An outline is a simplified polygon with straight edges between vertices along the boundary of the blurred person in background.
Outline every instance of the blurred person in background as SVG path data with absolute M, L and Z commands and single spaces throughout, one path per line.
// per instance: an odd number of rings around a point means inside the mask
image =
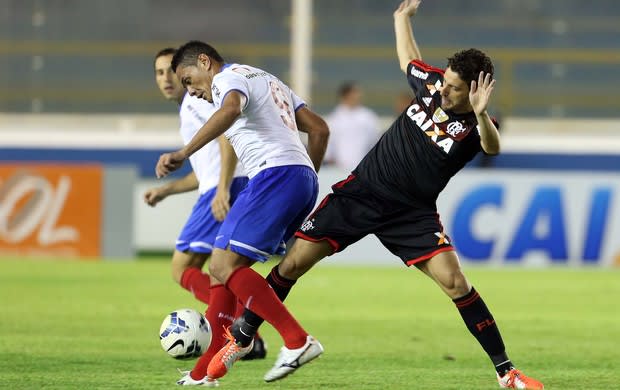
M 415 266 L 433 280 L 453 302 L 471 334 L 475 337 L 494 365 L 497 380 L 501 388 L 544 389 L 543 384 L 517 370 L 508 356 L 497 324 L 482 298 L 463 273 L 457 254 L 440 221 L 436 205 L 437 198 L 450 179 L 480 152 L 494 155 L 500 152 L 500 135 L 486 110 L 495 85 L 493 64 L 487 55 L 476 49 L 463 50 L 450 57 L 445 70 L 424 63 L 413 35 L 411 17 L 416 14 L 421 0 L 408 0 L 401 3 L 393 14 L 398 60 L 415 97 L 349 177 L 332 186 L 333 192 L 324 199 L 295 234 L 298 238 L 287 255 L 274 270 L 280 280 L 288 280 L 290 286 L 322 259 L 342 250 L 369 234 L 374 234 L 389 251 L 400 258 L 406 266 Z M 232 331 L 242 345 L 250 340 L 260 321 L 247 311 L 234 323 Z M 298 366 L 281 359 L 281 370 L 293 371 Z M 403 336 L 415 331 L 415 325 L 406 325 Z M 290 288 L 280 294 L 286 297 Z
M 322 354 L 322 346 L 299 325 L 281 302 L 285 297 L 277 295 L 279 289 L 270 287 L 288 283 L 271 274 L 264 278 L 250 267 L 256 262 L 265 262 L 272 254 L 277 253 L 281 242 L 289 239 L 314 207 L 318 193 L 318 180 L 317 176 L 327 145 L 329 130 L 323 119 L 311 111 L 302 99 L 278 78 L 263 70 L 247 65 L 227 63 L 214 47 L 199 41 L 190 41 L 178 49 L 172 61 L 172 68 L 189 94 L 214 103 L 216 111 L 185 147 L 175 152 L 163 154 L 156 167 L 157 176 L 162 177 L 181 167 L 184 161 L 192 156 L 205 145 L 223 134 L 229 139 L 250 180 L 233 205 L 217 234 L 208 271 L 221 283 L 217 293 L 224 299 L 239 298 L 247 307 L 261 317 L 273 313 L 267 320 L 284 338 L 289 354 L 280 353 L 279 359 L 284 355 L 290 363 L 304 364 Z M 252 350 L 252 339 L 245 345 L 237 344 L 227 330 L 227 344 L 214 355 L 210 349 L 201 356 L 191 372 L 186 373 L 177 383 L 183 385 L 210 385 L 227 372 L 234 362 Z M 308 133 L 308 150 L 302 144 L 298 131 Z M 234 306 L 228 312 L 234 314 Z
M 176 241 L 176 248 L 173 254 L 171 268 L 173 279 L 202 302 L 212 307 L 228 303 L 212 301 L 210 276 L 201 270 L 212 252 L 217 231 L 240 192 L 246 187 L 248 179 L 237 160 L 232 147 L 225 137 L 220 136 L 215 142 L 211 142 L 194 154 L 190 160 L 192 172 L 182 178 L 173 180 L 163 185 L 147 190 L 144 194 L 144 201 L 150 206 L 154 207 L 168 196 L 198 190 L 199 196 L 185 225 Z M 173 48 L 166 48 L 158 52 L 155 57 L 155 80 L 163 96 L 178 105 L 180 121 L 180 134 L 184 144 L 188 144 L 196 133 L 215 111 L 213 104 L 189 95 L 183 87 L 171 68 L 172 59 L 177 50 Z M 264 342 L 261 338 L 257 337 L 252 351 L 244 359 L 264 358 L 266 353 Z M 221 326 L 217 326 L 220 321 L 215 318 L 208 318 L 214 332 L 221 334 Z M 220 313 L 217 309 L 212 313 Z
M 338 167 L 349 172 L 357 165 L 369 150 L 373 147 L 380 137 L 378 116 L 370 109 L 362 105 L 363 92 L 357 83 L 350 81 L 342 84 L 338 89 L 339 103 L 336 107 L 326 118 L 330 131 L 330 138 L 325 157 L 325 163 L 334 164 Z

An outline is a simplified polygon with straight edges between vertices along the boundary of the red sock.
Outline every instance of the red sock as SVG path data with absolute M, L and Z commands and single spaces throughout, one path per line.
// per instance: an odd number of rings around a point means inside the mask
M 237 304 L 235 314 L 235 319 L 240 318 L 243 313 L 245 309 L 245 307 L 241 301 L 239 300 L 237 300 Z M 258 331 L 256 331 L 254 338 L 255 339 L 260 339 L 261 337 Z
M 220 284 L 212 287 L 210 293 L 210 301 L 205 316 L 211 325 L 212 333 L 212 339 L 209 347 L 198 360 L 194 368 L 190 374 L 193 379 L 198 380 L 204 378 L 207 374 L 208 365 L 213 356 L 224 346 L 227 340 L 224 337 L 224 328 L 228 327 L 232 324 L 235 307 L 237 300 L 231 291 Z
M 225 285 L 251 310 L 271 324 L 280 334 L 284 340 L 286 348 L 293 349 L 302 347 L 306 341 L 307 333 L 289 312 L 263 277 L 249 267 L 240 267 L 232 273 Z
M 210 288 L 210 279 L 208 274 L 202 272 L 201 268 L 193 267 L 188 267 L 183 273 L 180 282 L 181 286 L 192 293 L 197 299 L 206 304 L 209 304 Z

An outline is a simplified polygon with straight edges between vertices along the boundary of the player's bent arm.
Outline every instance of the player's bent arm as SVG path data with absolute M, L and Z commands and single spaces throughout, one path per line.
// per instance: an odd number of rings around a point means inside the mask
M 396 46 L 399 63 L 401 70 L 406 74 L 408 65 L 411 61 L 417 59 L 421 60 L 422 58 L 421 54 L 414 37 L 411 22 L 411 18 L 417 10 L 418 0 L 416 4 L 411 4 L 413 2 L 408 1 L 403 1 L 399 7 L 394 13 L 394 23 L 396 42 Z
M 170 195 L 191 191 L 198 188 L 198 181 L 193 171 L 183 178 L 172 181 L 159 187 L 147 190 L 144 195 L 144 202 L 153 207 Z
M 306 107 L 302 107 L 296 111 L 295 116 L 297 126 L 299 130 L 308 134 L 308 153 L 316 171 L 318 172 L 324 157 L 328 142 L 329 136 L 329 129 L 327 123 L 318 115 Z
M 198 189 L 199 185 L 198 179 L 193 171 L 188 174 L 182 178 L 174 180 L 166 184 L 161 187 L 161 195 L 166 196 L 192 191 Z
M 220 176 L 218 184 L 218 190 L 224 190 L 228 191 L 232 182 L 232 181 L 237 163 L 237 157 L 231 144 L 224 135 L 220 135 L 218 138 L 219 147 L 221 159 Z
M 492 155 L 496 155 L 500 153 L 500 136 L 498 130 L 492 121 L 486 110 L 480 114 L 475 114 L 478 122 L 480 138 L 480 143 L 483 150 L 486 154 Z
M 194 153 L 203 147 L 208 143 L 224 133 L 235 121 L 241 115 L 241 99 L 243 95 L 236 91 L 230 91 L 225 97 L 220 108 L 214 112 L 211 117 L 196 134 L 192 139 L 181 151 L 182 155 L 186 159 Z

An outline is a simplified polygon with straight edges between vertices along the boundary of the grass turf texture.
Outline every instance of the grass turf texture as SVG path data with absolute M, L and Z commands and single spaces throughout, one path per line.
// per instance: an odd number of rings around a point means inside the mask
M 115 388 L 134 389 L 178 388 L 173 384 L 180 377 L 175 368 L 190 369 L 195 361 L 178 361 L 168 357 L 160 348 L 158 334 L 160 323 L 170 310 L 190 306 L 202 312 L 204 306 L 170 280 L 168 261 L 142 260 L 126 263 L 0 259 L 0 388 L 93 389 Z M 262 376 L 273 363 L 282 341 L 269 325 L 260 328 L 269 346 L 268 358 L 262 361 L 239 362 L 221 382 L 222 389 L 381 389 L 497 389 L 493 367 L 475 340 L 467 331 L 455 307 L 432 282 L 417 270 L 394 267 L 387 268 L 320 266 L 304 277 L 292 292 L 287 304 L 305 327 L 322 342 L 326 350 L 323 356 L 284 380 L 270 384 L 262 382 Z M 617 387 L 620 329 L 615 300 L 620 296 L 619 272 L 614 270 L 572 269 L 552 269 L 540 270 L 472 268 L 465 271 L 491 309 L 502 331 L 509 354 L 520 369 L 544 382 L 547 389 L 604 389 Z M 264 275 L 272 263 L 254 268 Z

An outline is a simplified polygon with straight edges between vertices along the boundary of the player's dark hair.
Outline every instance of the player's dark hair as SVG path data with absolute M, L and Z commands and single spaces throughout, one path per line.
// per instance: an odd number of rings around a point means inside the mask
M 339 86 L 338 91 L 338 96 L 342 98 L 346 96 L 350 93 L 357 87 L 357 83 L 353 81 L 346 81 Z
M 187 66 L 196 65 L 200 54 L 205 54 L 213 60 L 222 63 L 224 62 L 223 57 L 209 44 L 199 41 L 190 41 L 179 47 L 172 60 L 171 66 L 173 71 L 176 72 L 177 66 L 182 65 Z
M 479 72 L 490 73 L 493 77 L 494 69 L 492 61 L 485 53 L 477 49 L 472 48 L 455 53 L 453 56 L 448 58 L 448 67 L 450 67 L 452 71 L 456 72 L 469 88 L 472 80 L 478 81 Z
M 172 55 L 176 54 L 177 50 L 177 49 L 169 47 L 167 48 L 165 48 L 156 53 L 156 54 L 154 57 L 154 65 L 158 58 L 163 56 Z

